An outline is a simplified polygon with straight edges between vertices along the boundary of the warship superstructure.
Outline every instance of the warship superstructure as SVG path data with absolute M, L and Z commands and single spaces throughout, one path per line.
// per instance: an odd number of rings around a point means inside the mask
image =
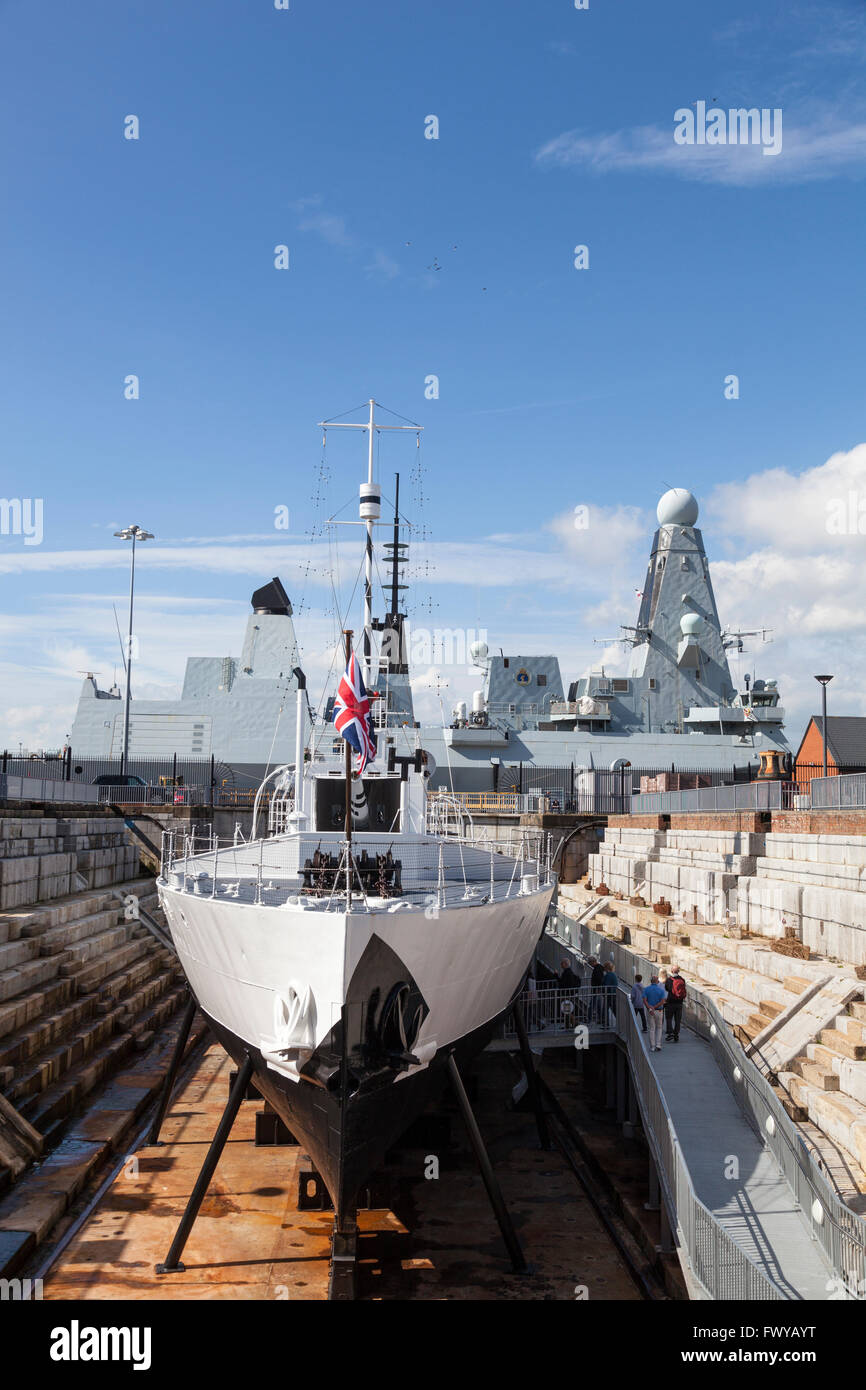
M 130 700 L 129 759 L 158 757 L 213 758 L 231 766 L 243 778 L 258 783 L 266 765 L 288 761 L 294 747 L 296 695 L 300 662 L 291 602 L 278 577 L 254 591 L 240 656 L 188 657 L 181 696 L 178 700 Z M 75 755 L 88 758 L 119 758 L 123 747 L 125 697 L 117 686 L 102 691 L 93 674 L 86 674 L 69 740 Z
M 508 790 L 534 768 L 572 767 L 579 772 L 631 767 L 664 770 L 755 768 L 762 752 L 790 753 L 777 681 L 746 675 L 736 684 L 727 657 L 754 634 L 725 631 L 719 618 L 694 495 L 676 487 L 662 496 L 635 625 L 623 629 L 629 660 L 625 675 L 594 668 L 565 687 L 555 655 L 505 654 L 476 642 L 470 652 L 480 680 L 471 702 L 454 704 L 449 725 L 422 723 L 419 740 L 432 759 L 431 785 L 461 792 Z M 294 693 L 300 661 L 289 599 L 278 578 L 254 592 L 241 658 L 189 658 L 180 701 L 132 701 L 130 755 L 216 756 L 245 778 L 259 778 L 267 767 L 287 760 L 294 742 Z M 417 722 L 412 697 L 403 578 L 409 542 L 400 538 L 399 483 L 391 534 L 384 546 L 386 617 L 372 620 L 366 657 L 377 692 L 376 723 L 387 727 L 401 752 Z M 72 747 L 78 755 L 102 756 L 119 751 L 123 725 L 123 700 L 119 691 L 100 691 L 93 676 L 85 680 L 72 733 Z
M 423 729 L 423 741 L 437 759 L 440 783 L 447 768 L 457 791 L 503 790 L 515 784 L 514 770 L 520 767 L 570 765 L 582 771 L 615 769 L 622 766 L 676 770 L 741 768 L 758 764 L 761 752 L 789 753 L 777 681 L 745 675 L 739 689 L 732 678 L 727 654 L 760 633 L 727 632 L 721 627 L 701 530 L 697 528 L 698 502 L 690 491 L 675 487 L 664 494 L 657 505 L 658 528 L 654 535 L 635 626 L 623 628 L 630 659 L 626 674 L 609 674 L 602 668 L 588 672 L 564 690 L 557 657 L 495 654 L 482 642 L 470 651 L 482 680 L 469 708 L 462 703 L 453 707 L 451 728 Z

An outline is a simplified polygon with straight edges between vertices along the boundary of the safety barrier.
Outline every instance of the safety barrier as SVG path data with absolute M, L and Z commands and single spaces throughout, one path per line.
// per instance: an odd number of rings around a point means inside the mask
M 866 1222 L 835 1193 L 812 1150 L 808 1147 L 763 1075 L 745 1054 L 712 1000 L 690 981 L 684 1020 L 711 1046 L 716 1064 L 750 1125 L 773 1154 L 830 1265 L 836 1285 L 833 1296 L 842 1299 L 866 1299 Z M 618 1031 L 626 1045 L 649 1143 L 654 1155 L 672 1224 L 677 1227 L 692 1270 L 711 1298 L 781 1298 L 779 1290 L 732 1240 L 696 1196 L 676 1140 L 675 1132 L 625 989 L 621 988 L 618 1000 Z M 548 923 L 548 932 L 586 959 L 592 955 L 604 960 L 612 959 L 617 977 L 630 981 L 639 972 L 648 981 L 659 966 L 556 909 Z

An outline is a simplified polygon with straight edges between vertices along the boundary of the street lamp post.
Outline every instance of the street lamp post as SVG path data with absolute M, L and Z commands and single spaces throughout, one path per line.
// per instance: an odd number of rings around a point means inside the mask
M 126 690 L 124 716 L 124 727 L 121 769 L 121 776 L 126 775 L 128 758 L 132 653 L 134 585 L 135 565 L 135 547 L 137 541 L 142 542 L 154 538 L 152 534 L 135 524 L 113 534 L 118 538 L 132 541 L 131 559 L 128 639 L 125 665 L 126 683 Z
M 822 685 L 822 726 L 823 758 L 823 776 L 826 778 L 828 774 L 828 752 L 827 729 L 827 698 L 826 689 L 827 685 L 834 677 L 830 675 L 818 675 L 814 678 Z

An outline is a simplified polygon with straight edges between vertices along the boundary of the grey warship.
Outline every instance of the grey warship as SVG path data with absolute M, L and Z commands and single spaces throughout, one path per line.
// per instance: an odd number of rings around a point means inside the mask
M 625 675 L 592 669 L 565 688 L 556 655 L 494 653 L 482 642 L 470 649 L 480 681 L 470 703 L 455 703 L 449 725 L 416 721 L 412 694 L 408 621 L 403 611 L 408 542 L 402 539 L 398 505 L 383 548 L 385 616 L 372 623 L 378 637 L 376 722 L 399 745 L 417 733 L 431 760 L 431 787 L 471 793 L 532 789 L 533 769 L 568 769 L 586 787 L 594 774 L 621 768 L 739 771 L 757 767 L 762 753 L 790 754 L 777 680 L 746 676 L 738 687 L 727 660 L 749 634 L 726 631 L 720 622 L 694 494 L 675 487 L 661 497 L 635 625 L 623 629 L 629 660 Z M 241 657 L 189 658 L 180 700 L 131 702 L 131 755 L 215 757 L 234 768 L 242 780 L 257 780 L 268 767 L 290 758 L 294 740 L 295 671 L 301 664 L 289 597 L 277 578 L 254 592 Z M 105 757 L 118 749 L 123 722 L 123 698 L 118 690 L 104 691 L 88 676 L 81 692 L 71 740 L 76 755 Z

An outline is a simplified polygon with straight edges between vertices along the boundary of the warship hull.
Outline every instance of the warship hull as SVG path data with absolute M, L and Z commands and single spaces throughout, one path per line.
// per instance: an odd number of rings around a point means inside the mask
M 176 890 L 161 882 L 162 903 L 182 965 L 198 1003 L 222 1044 L 239 1066 L 249 1057 L 258 1089 L 309 1154 L 326 1185 L 341 1222 L 352 1220 L 364 1182 L 381 1166 L 388 1149 L 442 1086 L 451 1053 L 460 1064 L 482 1049 L 521 988 L 545 923 L 554 883 L 501 901 L 420 911 L 344 912 L 293 911 L 252 904 L 233 904 Z

